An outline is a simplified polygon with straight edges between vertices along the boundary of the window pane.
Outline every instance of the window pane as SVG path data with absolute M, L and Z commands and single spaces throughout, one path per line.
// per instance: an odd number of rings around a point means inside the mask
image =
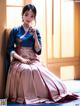
M 62 15 L 61 22 L 61 27 L 62 25 L 61 30 L 61 50 L 62 48 L 61 52 L 61 56 L 64 57 L 73 57 L 74 55 L 74 3 L 70 1 L 68 1 L 62 0 L 61 5 L 61 17 Z
M 61 79 L 65 80 L 68 79 L 74 79 L 74 76 L 75 72 L 74 74 L 75 69 L 74 66 L 62 66 L 60 69 L 61 75 Z
M 25 0 L 7 0 L 7 5 L 23 5 L 23 1 Z
M 54 30 L 53 28 L 54 33 L 53 38 L 54 38 L 53 41 L 54 39 L 53 43 L 54 48 L 53 46 L 54 49 L 54 52 L 53 53 L 55 58 L 59 58 L 60 56 L 60 26 L 61 28 L 60 23 L 60 0 L 54 0 L 54 5 L 53 3 L 54 7 L 54 14 L 53 21 L 54 19 L 53 24 L 54 28 L 53 26 Z
M 7 28 L 12 28 L 12 27 L 20 25 L 22 22 L 22 16 L 21 15 L 22 7 L 7 7 Z
M 47 6 L 46 10 L 47 14 L 46 12 L 47 17 L 46 21 L 47 20 L 46 24 L 47 26 L 47 49 L 48 47 L 47 51 L 48 55 L 48 59 L 52 59 L 53 55 L 53 51 L 51 50 L 53 50 L 52 41 L 52 36 L 53 38 L 52 33 L 52 0 L 46 0 L 46 8 Z

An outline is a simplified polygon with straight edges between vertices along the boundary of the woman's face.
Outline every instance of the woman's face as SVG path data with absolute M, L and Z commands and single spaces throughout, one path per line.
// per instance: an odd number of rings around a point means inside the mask
M 26 11 L 23 15 L 22 17 L 23 21 L 24 24 L 28 25 L 35 19 L 34 12 L 33 14 L 32 10 L 28 10 L 30 11 Z

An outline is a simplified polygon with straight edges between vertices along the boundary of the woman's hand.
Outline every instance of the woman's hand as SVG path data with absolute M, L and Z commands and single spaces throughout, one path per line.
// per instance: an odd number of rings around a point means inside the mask
M 22 58 L 21 61 L 22 63 L 27 64 L 31 64 L 31 63 L 30 59 L 26 59 Z
M 14 52 L 10 55 L 14 56 L 12 57 L 15 58 L 22 62 L 23 63 L 27 64 L 31 64 L 33 62 L 29 59 L 26 59 L 21 56 L 15 52 Z
M 29 29 L 30 35 L 31 33 L 36 41 L 37 38 L 36 29 L 35 29 L 31 27 Z

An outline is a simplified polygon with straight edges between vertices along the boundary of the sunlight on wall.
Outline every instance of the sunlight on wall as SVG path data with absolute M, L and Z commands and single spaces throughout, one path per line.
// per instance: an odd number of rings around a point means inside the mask
M 46 34 L 47 38 L 47 46 L 48 50 L 47 48 L 48 59 L 52 59 L 53 55 L 53 47 L 52 43 L 53 41 L 52 28 L 53 21 L 52 20 L 52 11 L 53 13 L 52 7 L 53 3 L 52 5 L 52 0 L 46 0 L 46 13 L 47 11 L 46 16 L 47 14 L 46 18 L 47 22 L 46 21 L 47 29 L 47 36 Z
M 54 30 L 53 28 L 54 32 L 53 38 L 54 36 L 53 42 L 54 54 L 53 52 L 54 57 L 55 57 L 59 58 L 60 56 L 60 0 L 54 0 L 54 6 L 53 4 L 54 8 L 54 18 L 53 16 L 54 22 L 54 28 L 53 26 Z
M 73 57 L 74 55 L 74 2 L 72 1 L 73 2 L 69 1 L 64 2 L 66 1 L 65 0 L 62 0 L 61 5 L 61 49 L 62 49 L 61 53 L 61 57 Z
M 61 72 L 61 79 L 65 80 L 68 79 L 74 79 L 74 70 L 75 72 L 74 66 L 63 66 L 60 68 Z
M 73 57 L 74 55 L 74 2 L 72 1 L 63 0 L 59 1 L 60 0 L 54 0 L 54 40 L 53 38 L 54 42 L 53 40 L 54 45 L 53 43 L 54 47 L 54 56 L 55 58 L 59 58 L 62 57 L 60 58 L 67 57 Z
M 12 28 L 12 27 L 21 25 L 22 21 L 22 17 L 21 14 L 22 8 L 20 7 L 14 7 L 16 8 L 12 7 L 7 7 L 7 28 Z
M 46 22 L 45 17 L 45 0 L 41 1 L 43 0 L 32 0 L 32 4 L 34 4 L 37 10 L 36 23 L 36 27 L 40 30 L 41 34 L 44 34 L 45 32 L 45 24 L 44 23 Z
M 21 15 L 23 3 L 23 0 L 6 0 L 6 5 L 7 19 L 7 28 L 12 28 L 12 27 L 21 25 L 22 21 L 22 16 Z
M 21 5 L 22 7 L 23 1 L 24 0 L 6 0 L 6 4 L 9 5 Z

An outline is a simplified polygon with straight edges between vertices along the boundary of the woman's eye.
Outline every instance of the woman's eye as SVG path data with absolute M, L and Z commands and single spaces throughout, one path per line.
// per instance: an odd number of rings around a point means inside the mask
M 28 14 L 25 14 L 25 16 L 28 16 Z
M 32 14 L 31 18 L 35 17 L 33 16 Z

